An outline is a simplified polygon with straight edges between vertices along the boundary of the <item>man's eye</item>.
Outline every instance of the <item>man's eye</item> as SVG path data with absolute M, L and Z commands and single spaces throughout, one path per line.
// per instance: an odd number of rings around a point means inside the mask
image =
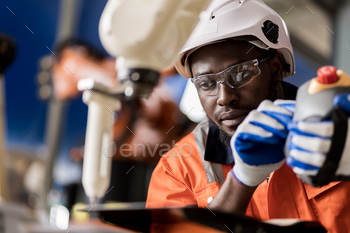
M 199 83 L 199 87 L 204 90 L 209 90 L 215 87 L 216 83 L 217 82 L 211 81 L 207 82 L 201 82 Z

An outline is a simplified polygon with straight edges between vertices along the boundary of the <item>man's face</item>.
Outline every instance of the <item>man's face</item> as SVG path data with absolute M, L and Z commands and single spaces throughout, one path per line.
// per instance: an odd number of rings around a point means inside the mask
M 265 99 L 274 99 L 276 95 L 276 82 L 272 74 L 270 66 L 270 58 L 258 65 L 262 73 L 249 83 L 238 89 L 231 88 L 224 84 L 216 84 L 220 86 L 219 93 L 215 96 L 209 96 L 202 92 L 198 92 L 201 103 L 208 116 L 220 129 L 222 141 L 227 145 L 230 139 L 237 127 L 245 118 L 250 111 L 257 108 L 260 103 Z M 194 78 L 204 74 L 212 74 L 220 72 L 230 66 L 266 56 L 262 50 L 247 42 L 229 41 L 225 41 L 200 48 L 191 55 L 190 60 L 192 74 Z
M 91 56 L 88 55 L 85 48 L 80 47 L 74 49 L 72 48 L 65 48 L 62 52 L 60 61 L 55 63 L 52 69 L 52 73 L 54 85 L 54 91 L 56 99 L 63 100 L 72 99 L 77 96 L 79 92 L 77 86 L 79 80 L 92 77 L 96 81 L 101 83 L 107 86 L 116 86 L 117 84 L 115 78 L 115 59 L 105 59 L 101 61 L 94 60 Z

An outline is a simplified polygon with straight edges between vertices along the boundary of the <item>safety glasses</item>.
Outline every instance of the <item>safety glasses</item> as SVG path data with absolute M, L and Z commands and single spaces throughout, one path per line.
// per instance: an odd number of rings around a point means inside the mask
M 228 87 L 237 89 L 242 87 L 250 82 L 256 78 L 261 72 L 258 66 L 261 63 L 267 60 L 270 56 L 269 56 L 248 61 L 238 64 L 233 65 L 216 74 L 209 74 L 201 75 L 197 77 L 190 79 L 195 85 L 198 91 L 202 94 L 210 96 L 215 96 L 219 93 L 220 85 L 225 83 Z

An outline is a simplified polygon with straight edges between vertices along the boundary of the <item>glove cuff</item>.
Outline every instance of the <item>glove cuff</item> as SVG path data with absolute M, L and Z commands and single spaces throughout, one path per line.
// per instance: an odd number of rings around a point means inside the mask
M 233 176 L 237 181 L 237 182 L 246 187 L 257 187 L 255 186 L 249 186 L 240 181 L 235 174 L 233 170 L 233 167 L 230 171 Z
M 232 168 L 232 172 L 237 181 L 242 184 L 248 187 L 255 187 L 257 186 L 265 180 L 270 174 L 272 172 L 278 169 L 284 164 L 285 160 L 284 158 L 283 160 L 277 163 L 273 164 L 264 165 L 256 166 L 250 166 L 243 164 L 237 164 Z

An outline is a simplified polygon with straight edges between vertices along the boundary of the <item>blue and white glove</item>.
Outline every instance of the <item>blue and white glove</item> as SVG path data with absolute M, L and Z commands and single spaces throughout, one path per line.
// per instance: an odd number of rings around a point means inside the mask
M 283 150 L 288 133 L 287 125 L 292 121 L 293 114 L 295 107 L 295 101 L 285 100 L 277 100 L 273 102 L 265 99 L 256 110 L 251 111 L 242 123 L 238 127 L 235 133 L 231 139 L 231 147 L 235 161 L 235 165 L 231 171 L 234 177 L 243 185 L 251 187 L 255 187 L 265 180 L 270 174 L 272 172 L 280 168 L 283 164 L 285 160 L 285 155 Z
M 330 149 L 332 142 L 331 138 L 332 138 L 334 131 L 334 125 L 332 121 L 328 120 L 329 121 L 308 121 L 310 122 L 304 121 L 294 122 L 289 125 L 290 135 L 290 140 L 287 146 L 289 152 L 289 156 L 287 159 L 287 165 L 289 165 L 298 176 L 315 176 L 323 165 L 326 159 L 326 156 Z M 348 118 L 348 126 L 346 142 L 345 143 L 342 156 L 335 174 L 337 176 L 350 176 L 350 137 L 349 132 L 350 122 L 350 118 Z M 346 112 L 350 114 L 350 95 L 347 94 L 336 95 L 333 101 L 334 106 L 338 106 Z

